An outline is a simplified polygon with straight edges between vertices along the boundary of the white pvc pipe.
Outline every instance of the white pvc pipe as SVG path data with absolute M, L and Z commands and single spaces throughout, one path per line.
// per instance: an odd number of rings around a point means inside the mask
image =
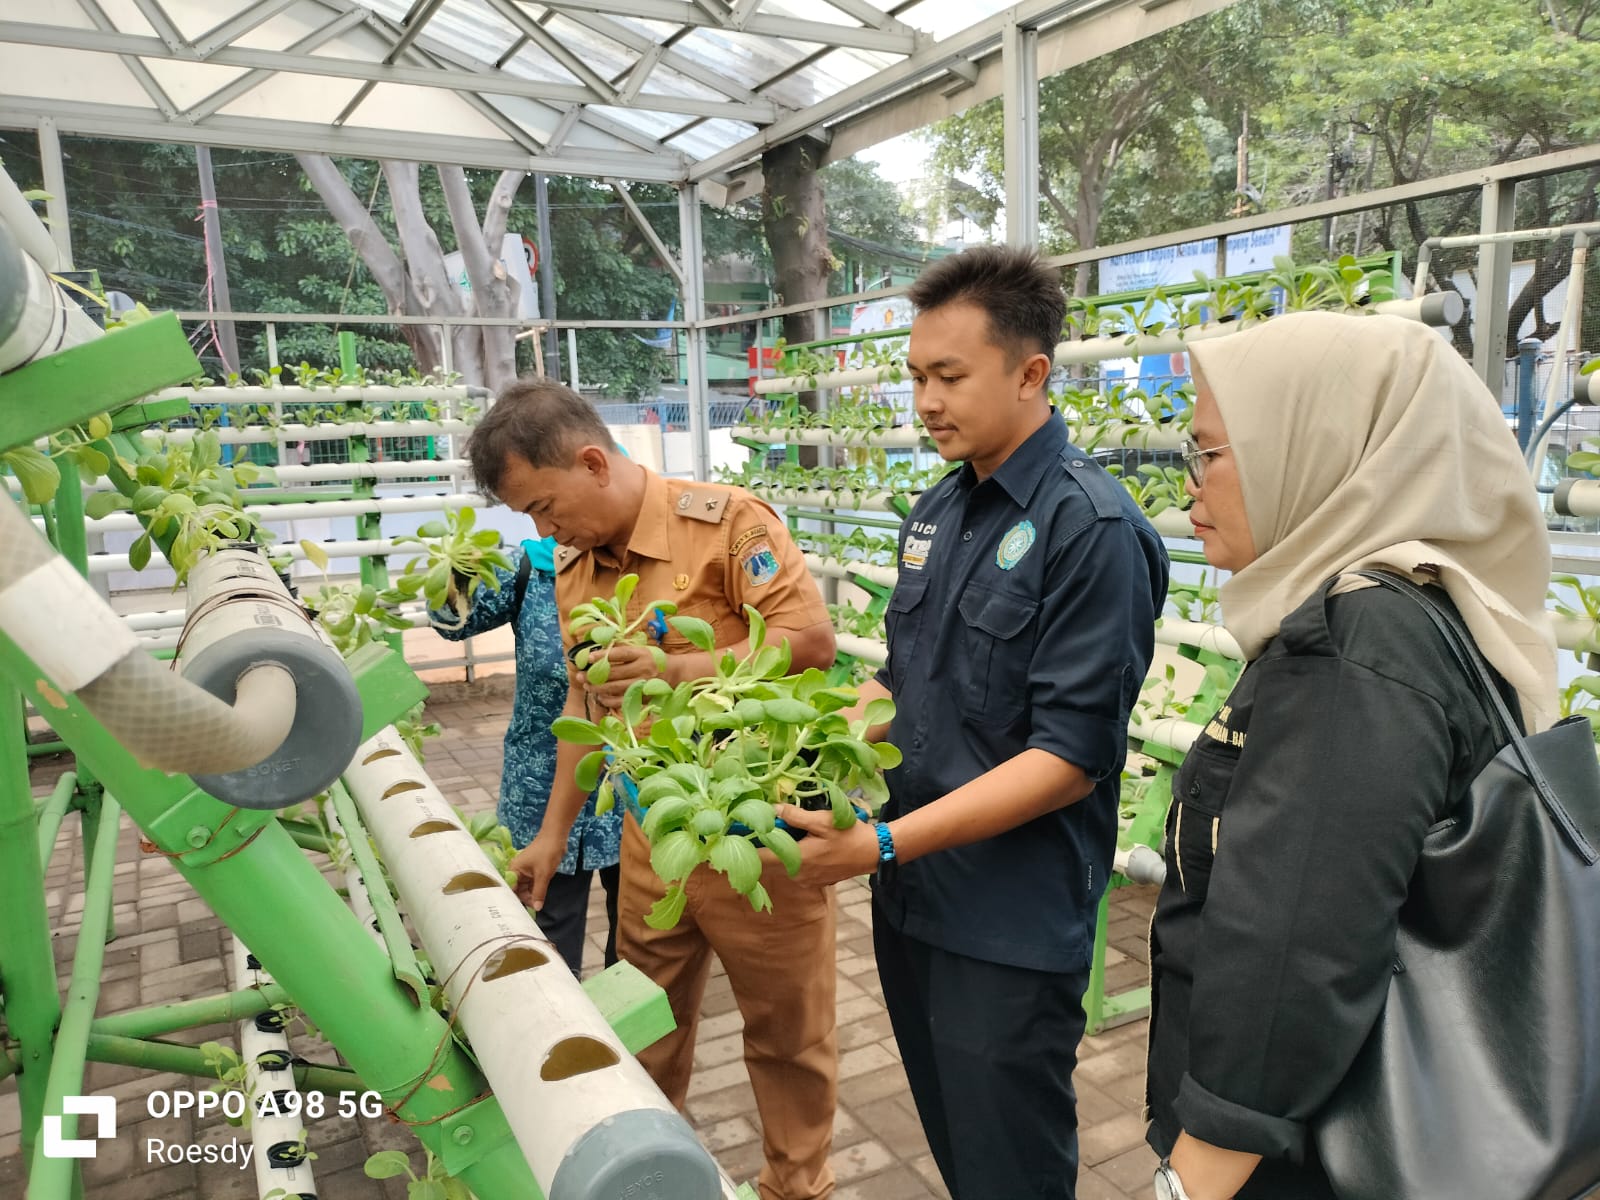
M 922 446 L 927 440 L 927 434 L 918 426 L 901 426 L 890 429 L 846 431 L 813 428 L 785 427 L 758 429 L 748 426 L 735 426 L 730 431 L 732 438 L 769 444 L 802 445 L 861 448 L 913 448 Z
M 1128 722 L 1128 737 L 1149 746 L 1163 747 L 1187 753 L 1203 730 L 1201 726 L 1175 717 L 1158 718 L 1147 722 L 1139 720 L 1137 714 Z
M 284 1032 L 259 1030 L 252 1016 L 239 1023 L 240 1056 L 246 1067 L 245 1092 L 255 1110 L 248 1125 L 253 1152 L 252 1159 L 259 1198 L 271 1195 L 317 1195 L 314 1173 L 309 1157 L 295 1165 L 272 1166 L 268 1151 L 275 1145 L 298 1142 L 312 1122 L 301 1113 L 301 1095 L 296 1084 L 292 1065 L 278 1071 L 263 1070 L 258 1064 L 260 1054 L 277 1051 L 293 1063 L 290 1045 Z M 248 950 L 239 939 L 233 938 L 231 962 L 234 990 L 257 988 L 274 981 L 266 970 L 248 967 Z M 266 1097 L 271 1097 L 279 1115 L 263 1114 L 260 1110 Z
M 314 542 L 331 561 L 347 558 L 400 556 L 422 553 L 422 548 L 413 543 L 400 545 L 392 537 L 365 541 L 357 540 Z M 92 577 L 133 570 L 126 552 L 88 555 L 87 566 L 88 574 Z M 273 545 L 271 552 L 273 556 L 286 556 L 294 561 L 302 561 L 309 557 L 297 541 Z
M 1055 348 L 1054 363 L 1061 366 L 1093 363 L 1107 360 L 1184 352 L 1194 342 L 1234 334 L 1259 323 L 1214 323 L 1152 335 L 1139 335 L 1130 340 L 1126 335 L 1099 336 L 1079 341 L 1062 342 Z M 823 372 L 813 377 L 797 376 L 758 380 L 753 389 L 759 394 L 833 390 L 888 381 L 879 379 L 881 368 L 863 368 L 840 372 Z M 1464 312 L 1459 293 L 1443 292 L 1406 300 L 1384 301 L 1371 306 L 1371 311 L 1425 322 L 1431 325 L 1454 325 Z
M 1149 519 L 1156 531 L 1164 537 L 1179 539 L 1185 538 L 1194 539 L 1194 528 L 1188 514 L 1188 510 L 1174 507 L 1168 507 Z
M 162 390 L 154 398 L 158 400 L 184 399 L 193 404 L 324 404 L 443 402 L 458 402 L 488 396 L 486 389 L 461 385 L 419 386 L 352 386 L 309 388 L 288 385 L 271 387 L 251 386 L 227 387 L 175 387 Z
M 345 779 L 475 1053 L 542 1192 L 554 1200 L 572 1190 L 551 1187 L 567 1156 L 596 1139 L 614 1140 L 618 1148 L 640 1146 L 632 1130 L 678 1131 L 693 1143 L 686 1124 L 597 1011 L 566 964 L 454 814 L 451 807 L 391 725 L 360 747 Z M 583 1069 L 560 1070 L 555 1066 L 573 1051 L 581 1051 Z M 699 1157 L 668 1152 L 674 1166 L 691 1171 Z M 715 1187 L 716 1167 L 705 1157 L 706 1181 Z
M 262 525 L 329 517 L 343 517 L 396 512 L 427 512 L 449 509 L 490 507 L 492 502 L 482 495 L 465 493 L 304 502 L 296 502 L 265 506 L 246 505 L 243 511 Z M 144 528 L 133 513 L 115 512 L 103 518 L 85 520 L 86 527 L 92 532 L 135 531 Z
M 794 490 L 758 487 L 747 489 L 754 495 L 772 504 L 838 511 L 866 511 L 895 512 L 889 503 L 892 493 L 881 491 L 857 494 L 849 491 L 807 490 Z M 909 494 L 905 499 L 914 504 L 919 494 Z
M 1223 626 L 1184 620 L 1173 617 L 1162 617 L 1157 624 L 1154 637 L 1157 643 L 1170 646 L 1189 645 L 1212 651 L 1228 658 L 1242 661 L 1244 656 L 1236 640 Z
M 470 474 L 470 463 L 460 459 L 390 461 L 359 463 L 332 463 L 309 465 L 292 464 L 271 468 L 278 484 L 369 479 L 390 479 L 437 476 L 462 477 Z
M 1069 426 L 1069 436 L 1074 445 L 1089 450 L 1087 443 L 1093 443 L 1092 453 L 1116 449 L 1177 450 L 1189 433 L 1173 423 L 1128 423 L 1118 422 L 1100 426 Z
M 209 431 L 217 435 L 220 443 L 226 445 L 339 440 L 360 436 L 371 438 L 403 438 L 470 434 L 475 425 L 461 420 L 448 419 L 437 421 L 384 421 L 365 423 L 307 425 L 299 423 L 285 423 L 273 429 L 265 426 L 244 428 L 216 427 Z M 192 440 L 200 431 L 190 428 L 179 428 L 162 432 L 152 431 L 152 435 L 179 442 Z
M 887 662 L 888 652 L 885 642 L 843 633 L 836 633 L 836 648 L 839 653 L 848 654 L 876 666 L 881 666 Z
M 4 169 L 0 167 L 0 224 L 9 229 L 20 250 L 44 271 L 59 271 L 63 265 L 58 247 L 30 203 Z
M 1115 851 L 1113 863 L 1114 869 L 1135 884 L 1162 884 L 1166 876 L 1165 861 L 1159 852 L 1144 844 L 1137 844 L 1125 849 L 1120 847 Z
M 864 563 L 857 560 L 844 560 L 807 553 L 805 557 L 806 565 L 812 574 L 848 580 L 865 579 L 883 586 L 893 587 L 899 577 L 895 568 Z

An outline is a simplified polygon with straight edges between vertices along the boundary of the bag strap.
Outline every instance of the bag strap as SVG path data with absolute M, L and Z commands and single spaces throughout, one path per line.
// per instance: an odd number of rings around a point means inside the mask
M 520 615 L 530 579 L 532 567 L 529 555 L 525 549 L 515 577 L 513 598 L 512 619 L 514 626 L 520 624 Z
M 1525 775 L 1534 788 L 1542 804 L 1580 856 L 1590 865 L 1600 857 L 1574 823 L 1529 749 L 1520 724 L 1509 711 L 1494 676 L 1459 615 L 1441 604 L 1424 589 L 1401 577 L 1386 571 L 1358 571 L 1356 575 L 1415 600 L 1443 637 L 1458 665 L 1469 678 L 1475 680 L 1484 696 L 1492 722 L 1497 723 L 1506 743 L 1514 748 Z

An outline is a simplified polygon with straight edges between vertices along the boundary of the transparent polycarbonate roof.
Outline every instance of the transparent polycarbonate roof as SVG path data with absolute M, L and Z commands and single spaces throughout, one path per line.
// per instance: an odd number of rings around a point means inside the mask
M 973 55 L 993 52 L 1005 17 L 1042 24 L 1108 5 L 1106 0 L 622 0 L 31 0 L 0 6 L 0 125 L 28 126 L 48 118 L 61 132 L 520 167 L 565 173 L 670 181 L 711 177 L 757 156 L 765 145 L 858 113 L 892 94 L 970 70 Z

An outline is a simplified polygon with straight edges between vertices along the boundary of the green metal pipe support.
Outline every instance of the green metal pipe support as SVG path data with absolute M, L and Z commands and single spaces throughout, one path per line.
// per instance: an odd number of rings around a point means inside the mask
M 268 984 L 258 988 L 248 988 L 209 997 L 152 1006 L 99 1017 L 93 1023 L 91 1034 L 123 1039 L 146 1039 L 190 1028 L 248 1019 L 277 1005 L 293 1003 L 289 995 L 280 985 Z
M 55 1051 L 48 1076 L 44 1111 L 48 1116 L 61 1114 L 64 1096 L 82 1094 L 89 1031 L 99 996 L 106 938 L 111 912 L 117 835 L 122 809 L 109 794 L 101 800 L 95 842 L 100 851 L 88 868 L 82 921 L 74 956 L 67 1001 L 56 1032 Z M 77 1160 L 46 1157 L 41 1146 L 34 1146 L 31 1162 L 28 1194 L 31 1200 L 64 1200 L 73 1192 Z M 75 1135 L 76 1117 L 66 1116 L 63 1121 L 63 1136 L 71 1139 Z
M 58 739 L 49 741 L 36 743 L 29 743 L 27 747 L 27 755 L 30 759 L 65 752 L 70 748 L 64 743 Z
M 0 990 L 3 994 L 3 1020 L 16 1049 L 23 1160 L 30 1160 L 42 1119 L 54 1048 L 53 1035 L 61 1012 L 51 936 L 44 898 L 44 882 L 24 749 L 23 698 L 6 681 L 0 681 L 0 914 Z
M 437 1154 L 444 1150 L 444 1117 L 488 1093 L 482 1074 L 452 1038 L 443 1017 L 397 985 L 388 958 L 271 813 L 235 812 L 192 786 L 189 779 L 142 768 L 73 697 L 44 692 L 38 670 L 9 639 L 0 634 L 0 673 L 17 685 L 77 752 L 80 764 L 110 784 L 122 805 L 221 919 L 244 942 L 367 1083 L 415 1127 L 419 1139 Z M 457 1175 L 483 1200 L 539 1196 L 532 1174 L 514 1140 L 499 1140 Z M 38 862 L 31 805 L 27 805 L 27 868 L 37 880 Z M 499 1109 L 491 1096 L 482 1107 Z M 34 1200 L 55 1200 L 44 1192 Z
M 280 818 L 279 823 L 301 848 L 327 854 L 331 853 L 331 845 L 329 837 L 317 825 L 301 820 Z
M 47 869 L 59 831 L 59 827 L 75 796 L 77 779 L 76 773 L 69 771 L 61 776 L 51 794 L 38 814 L 38 852 L 42 871 Z
M 80 575 L 87 576 L 87 538 L 81 477 L 75 461 L 68 455 L 62 455 L 55 459 L 60 475 L 59 485 L 53 501 L 56 519 L 55 545 Z
M 211 1079 L 217 1078 L 215 1068 L 207 1064 L 201 1047 L 115 1036 L 91 1032 L 87 1044 L 87 1056 L 90 1061 L 128 1066 L 155 1072 L 167 1072 Z M 301 1090 L 314 1090 L 332 1094 L 344 1091 L 366 1090 L 359 1076 L 348 1068 L 325 1065 L 296 1063 L 293 1067 L 295 1080 Z

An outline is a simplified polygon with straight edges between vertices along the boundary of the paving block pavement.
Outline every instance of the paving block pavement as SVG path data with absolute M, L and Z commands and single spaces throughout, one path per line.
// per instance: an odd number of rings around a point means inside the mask
M 947 1200 L 916 1115 L 882 999 L 871 948 L 869 894 L 863 882 L 840 884 L 838 975 L 840 1098 L 832 1159 L 838 1182 L 834 1200 Z M 107 948 L 99 1013 L 209 995 L 226 988 L 230 934 L 164 858 L 139 852 L 137 831 L 126 822 L 119 840 L 116 897 L 117 937 Z M 204 1087 L 206 1081 L 91 1063 L 85 1090 L 118 1099 L 119 1137 L 85 1166 L 85 1200 L 254 1200 L 254 1171 L 223 1162 L 171 1163 L 152 1159 L 151 1142 L 219 1147 L 245 1136 L 215 1116 L 151 1117 L 149 1096 L 164 1089 Z M 1143 1143 L 1142 1101 L 1145 1024 L 1141 1019 L 1084 1041 L 1077 1073 L 1081 1152 L 1079 1200 L 1149 1200 L 1155 1157 Z M 742 1020 L 720 965 L 707 989 L 686 1116 L 725 1169 L 737 1180 L 752 1179 L 761 1167 L 760 1124 L 742 1062 Z M 445 732 L 427 745 L 427 770 L 454 803 L 469 813 L 491 809 L 499 787 L 499 744 L 510 710 L 510 691 L 491 682 L 429 705 Z M 402 1149 L 420 1174 L 425 1157 L 409 1132 L 385 1119 L 341 1119 L 334 1116 L 307 1125 L 318 1189 L 325 1200 L 405 1200 L 404 1180 L 369 1180 L 361 1165 L 378 1150 Z M 82 911 L 83 850 L 76 815 L 64 822 L 45 884 L 60 977 L 64 985 Z M 1144 983 L 1152 889 L 1124 888 L 1114 895 L 1108 973 L 1113 990 Z M 0 1198 L 22 1197 L 24 1180 L 15 1079 L 0 1082 Z M 602 895 L 597 887 L 591 899 L 585 974 L 599 970 L 604 940 Z M 43 795 L 67 762 L 48 758 L 33 763 L 33 791 Z M 338 1061 L 331 1047 L 296 1038 L 295 1052 L 316 1061 Z M 237 1045 L 229 1029 L 214 1027 L 176 1037 L 190 1044 L 209 1038 Z

